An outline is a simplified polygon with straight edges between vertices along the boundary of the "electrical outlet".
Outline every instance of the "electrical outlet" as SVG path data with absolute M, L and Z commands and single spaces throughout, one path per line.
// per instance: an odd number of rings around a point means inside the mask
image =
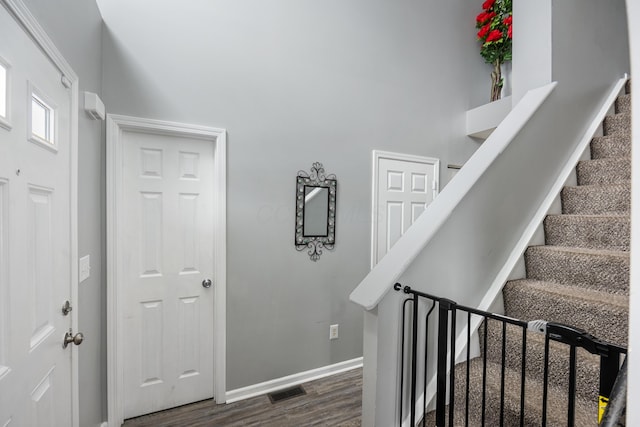
M 338 332 L 339 325 L 337 324 L 333 324 L 335 325 L 330 325 L 330 334 L 329 339 L 332 340 L 338 339 L 339 335 Z

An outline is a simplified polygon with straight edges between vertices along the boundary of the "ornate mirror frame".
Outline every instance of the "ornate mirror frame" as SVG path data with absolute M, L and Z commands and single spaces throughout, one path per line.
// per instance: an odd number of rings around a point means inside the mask
M 308 174 L 306 171 L 299 171 L 296 178 L 296 207 L 295 246 L 298 251 L 308 249 L 307 253 L 312 261 L 317 261 L 323 253 L 323 249 L 333 250 L 335 245 L 336 215 L 337 183 L 337 177 L 333 174 L 326 174 L 322 163 L 314 162 Z M 307 187 L 326 188 L 328 192 L 327 229 L 326 235 L 305 235 L 304 230 L 305 213 L 306 201 L 305 202 L 306 191 Z

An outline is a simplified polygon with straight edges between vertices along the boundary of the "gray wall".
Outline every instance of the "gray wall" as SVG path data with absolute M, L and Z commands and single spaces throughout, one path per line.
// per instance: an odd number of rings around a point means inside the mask
M 79 285 L 79 300 L 74 307 L 74 311 L 79 317 L 79 329 L 85 334 L 85 340 L 79 348 L 80 426 L 98 426 L 106 417 L 106 362 L 105 353 L 106 339 L 104 293 L 104 273 L 102 267 L 104 240 L 103 236 L 104 224 L 104 143 L 102 122 L 90 120 L 83 110 L 82 91 L 89 91 L 101 95 L 102 77 L 101 49 L 102 21 L 95 1 L 55 0 L 25 0 L 25 3 L 43 27 L 79 77 L 81 94 L 79 118 L 79 213 L 79 256 L 91 255 L 91 277 Z
M 463 0 L 441 2 L 368 0 L 336 0 L 212 1 L 162 2 L 111 0 L 99 2 L 106 26 L 104 37 L 104 95 L 108 112 L 221 127 L 228 129 L 228 273 L 227 390 L 362 356 L 362 311 L 348 301 L 348 295 L 368 272 L 370 245 L 371 149 L 377 149 L 439 157 L 443 163 L 463 163 L 479 145 L 463 136 L 466 109 L 482 103 L 490 81 L 475 41 L 474 18 L 480 7 Z M 298 169 L 308 170 L 315 160 L 323 163 L 328 173 L 336 173 L 339 185 L 336 248 L 314 263 L 293 248 L 294 179 Z M 340 339 L 329 342 L 329 324 L 340 323 Z

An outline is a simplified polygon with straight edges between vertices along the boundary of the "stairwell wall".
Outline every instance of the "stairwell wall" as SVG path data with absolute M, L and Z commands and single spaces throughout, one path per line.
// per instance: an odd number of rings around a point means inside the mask
M 603 3 L 597 0 L 554 0 L 548 17 L 552 31 L 552 66 L 553 80 L 558 82 L 556 89 L 533 117 L 473 186 L 443 225 L 401 276 L 399 282 L 421 291 L 451 299 L 465 305 L 478 306 L 532 217 L 552 186 L 554 181 L 585 132 L 615 82 L 630 70 L 625 5 L 623 0 Z M 365 390 L 365 407 L 375 411 L 375 420 L 371 419 L 367 425 L 387 426 L 397 424 L 398 410 L 394 390 L 398 390 L 400 310 L 403 294 L 390 291 L 376 308 L 366 315 L 365 330 L 377 331 L 377 353 L 369 358 L 377 363 L 376 368 L 366 366 L 368 357 L 365 352 L 365 387 L 368 379 L 375 383 L 375 402 L 371 390 Z M 480 150 L 489 149 L 496 140 L 491 136 Z M 439 197 L 444 197 L 450 188 L 446 187 Z

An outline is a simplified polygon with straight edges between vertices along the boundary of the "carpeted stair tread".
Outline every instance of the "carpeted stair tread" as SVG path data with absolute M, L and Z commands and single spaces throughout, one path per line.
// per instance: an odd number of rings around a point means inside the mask
M 631 111 L 631 95 L 629 94 L 623 94 L 625 95 L 621 95 L 616 99 L 615 104 L 615 110 L 617 114 L 622 113 L 630 113 Z
M 630 157 L 631 153 L 631 141 L 630 134 L 624 135 L 619 135 L 616 134 L 612 135 L 594 137 L 590 143 L 591 155 L 591 159 L 596 159 L 620 157 Z
M 631 127 L 631 117 L 630 113 L 623 113 L 619 114 L 611 115 L 605 117 L 603 125 L 604 133 L 606 135 L 618 134 L 622 134 L 629 135 Z
M 601 185 L 582 185 L 574 187 L 564 187 L 561 193 L 562 207 L 563 214 L 581 214 L 586 215 L 609 214 L 613 213 L 620 214 L 630 213 L 631 193 L 631 184 L 628 182 L 623 184 Z
M 630 216 L 617 214 L 595 215 L 548 215 L 544 221 L 544 225 L 546 244 L 556 246 L 580 247 L 600 249 L 628 251 L 630 243 Z
M 598 397 L 600 362 L 600 357 L 580 348 L 577 351 L 576 378 L 576 393 L 585 399 L 596 402 Z M 549 340 L 549 381 L 557 387 L 567 389 L 569 372 L 569 347 L 565 344 Z M 526 361 L 525 366 L 528 377 L 541 379 L 544 375 L 544 362 L 545 334 L 527 330 L 526 343 Z M 508 367 L 515 370 L 521 369 L 522 363 L 522 327 L 507 324 L 505 331 L 505 362 Z M 497 364 L 502 364 L 502 323 L 494 320 L 487 320 L 487 360 Z M 481 355 L 484 347 L 484 323 L 479 329 Z
M 486 393 L 485 426 L 500 426 L 500 393 L 502 377 L 500 365 L 487 361 L 486 368 Z M 515 370 L 506 367 L 504 378 L 505 389 L 504 406 L 504 426 L 511 426 L 520 425 L 521 400 L 520 396 L 521 388 L 521 373 L 519 369 Z M 481 357 L 471 360 L 469 367 L 470 390 L 469 395 L 469 425 L 480 425 L 482 416 L 483 363 Z M 542 420 L 543 382 L 538 378 L 525 377 L 525 398 L 524 426 L 541 426 Z M 550 384 L 548 389 L 547 426 L 554 426 L 566 425 L 567 419 L 567 398 L 566 390 L 558 388 Z M 465 403 L 466 363 L 462 363 L 456 366 L 456 408 L 455 425 L 464 425 Z M 597 402 L 589 402 L 578 397 L 575 402 L 576 413 L 575 426 L 597 426 Z
M 569 247 L 549 246 L 530 246 L 525 253 L 525 262 L 528 279 L 550 282 L 627 295 L 629 291 L 629 271 L 630 261 L 629 252 Z
M 628 296 L 565 285 L 528 279 L 522 279 L 508 282 L 503 289 L 505 315 L 527 321 L 538 319 L 569 325 L 585 330 L 595 336 L 626 347 L 628 323 Z
M 580 161 L 576 168 L 578 185 L 599 185 L 623 183 L 629 182 L 631 178 L 631 161 L 630 157 L 615 157 L 608 158 Z

